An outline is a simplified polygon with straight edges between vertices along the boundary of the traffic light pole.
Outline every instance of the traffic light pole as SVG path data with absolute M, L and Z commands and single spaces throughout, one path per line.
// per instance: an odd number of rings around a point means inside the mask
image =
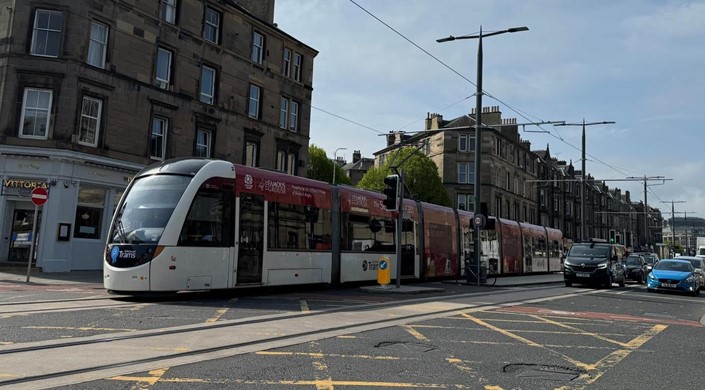
M 403 196 L 405 187 L 404 178 L 403 174 L 397 170 L 399 176 L 400 186 L 401 191 L 398 191 L 398 206 L 396 237 L 396 257 L 397 261 L 396 268 L 396 288 L 400 288 L 401 284 L 401 275 L 402 253 L 402 239 L 403 217 Z

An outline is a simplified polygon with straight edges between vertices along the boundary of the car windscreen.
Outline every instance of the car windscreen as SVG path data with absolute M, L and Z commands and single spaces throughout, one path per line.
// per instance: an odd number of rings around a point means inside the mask
M 689 262 L 673 261 L 661 261 L 655 265 L 654 269 L 660 270 L 671 271 L 675 271 L 686 272 L 693 271 L 693 267 Z
M 626 264 L 629 265 L 635 266 L 639 266 L 643 263 L 641 263 L 641 259 L 637 257 L 628 257 L 626 260 Z
M 645 258 L 646 263 L 649 264 L 654 264 L 656 261 L 656 256 L 652 255 L 646 255 Z
M 694 268 L 702 268 L 702 265 L 700 260 L 698 259 L 688 259 L 688 262 L 689 260 L 693 267 Z
M 582 245 L 576 245 L 574 244 L 569 251 L 568 256 L 585 257 L 608 257 L 610 253 L 610 247 L 605 245 L 598 246 Z

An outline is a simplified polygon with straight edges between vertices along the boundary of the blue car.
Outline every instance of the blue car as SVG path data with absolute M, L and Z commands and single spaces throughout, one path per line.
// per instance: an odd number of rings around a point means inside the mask
M 661 259 L 653 268 L 647 277 L 647 292 L 659 291 L 672 291 L 685 292 L 695 296 L 699 295 L 700 291 L 699 277 L 696 275 L 695 270 L 690 262 L 686 260 L 670 259 Z

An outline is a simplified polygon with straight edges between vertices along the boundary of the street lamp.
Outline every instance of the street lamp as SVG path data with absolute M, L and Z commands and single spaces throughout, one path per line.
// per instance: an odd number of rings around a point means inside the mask
M 482 122 L 481 118 L 482 106 L 482 71 L 483 59 L 482 38 L 507 33 L 511 33 L 525 31 L 529 31 L 528 27 L 522 26 L 483 34 L 482 25 L 478 35 L 468 35 L 457 37 L 451 36 L 436 40 L 439 43 L 463 39 L 478 39 L 477 68 L 475 128 L 475 155 L 474 178 L 474 215 L 479 216 L 481 205 L 480 189 L 481 185 L 480 175 L 481 155 L 481 142 Z M 480 227 L 476 225 L 474 231 L 475 231 L 474 244 L 474 256 L 478 271 L 476 276 L 478 286 L 480 282 Z
M 335 169 L 337 165 L 337 152 L 341 150 L 347 150 L 347 148 L 338 148 L 334 151 L 333 166 L 333 171 L 332 184 L 335 185 L 336 179 L 336 169 Z
M 586 126 L 602 124 L 614 124 L 614 121 L 607 121 L 586 123 L 584 118 L 582 123 L 569 123 L 557 124 L 554 126 L 582 126 L 582 149 L 581 172 L 581 184 L 580 188 L 581 210 L 581 229 L 580 240 L 582 241 L 586 240 L 585 235 L 585 186 L 587 174 L 585 164 L 586 160 L 585 143 L 586 145 L 585 128 Z

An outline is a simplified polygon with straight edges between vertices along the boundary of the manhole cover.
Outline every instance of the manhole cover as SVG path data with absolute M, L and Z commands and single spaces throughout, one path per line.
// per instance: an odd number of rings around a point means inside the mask
M 579 377 L 581 370 L 573 368 L 553 365 L 533 364 L 510 364 L 503 367 L 503 372 L 509 374 L 513 374 L 517 377 L 546 381 L 559 381 L 564 382 L 571 381 Z
M 381 342 L 375 346 L 375 347 L 391 351 L 402 352 L 423 353 L 438 349 L 438 347 L 433 345 L 427 344 L 408 342 Z

